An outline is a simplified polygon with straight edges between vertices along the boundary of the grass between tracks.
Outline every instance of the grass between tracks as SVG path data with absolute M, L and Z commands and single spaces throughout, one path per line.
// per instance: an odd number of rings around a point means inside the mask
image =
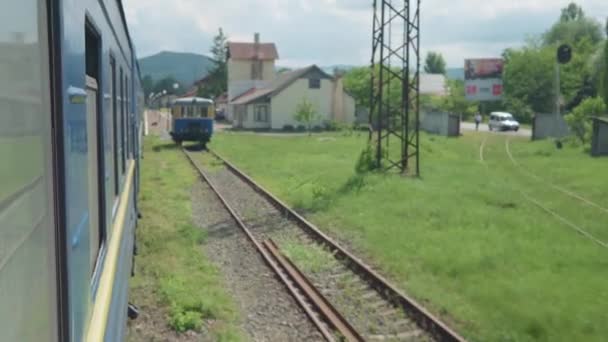
M 354 248 L 381 267 L 397 284 L 472 341 L 602 341 L 608 334 L 608 309 L 607 250 L 582 236 L 526 199 L 522 191 L 574 223 L 608 241 L 608 215 L 526 176 L 508 157 L 505 146 L 506 135 L 487 135 L 471 133 L 457 139 L 422 136 L 422 179 L 379 174 L 355 175 L 355 162 L 366 141 L 366 136 L 316 135 L 309 137 L 274 137 L 246 134 L 223 133 L 215 136 L 211 146 L 325 230 L 350 241 Z M 554 150 L 549 142 L 533 143 L 514 137 L 510 144 L 511 150 L 521 166 L 581 195 L 605 204 L 608 179 L 601 176 L 608 166 L 608 159 L 592 159 L 579 150 Z M 484 163 L 480 162 L 480 144 L 487 137 Z
M 239 340 L 239 334 L 235 323 L 238 318 L 235 307 L 224 289 L 218 271 L 206 258 L 202 245 L 206 237 L 204 231 L 193 225 L 190 192 L 194 182 L 198 180 L 192 168 L 179 149 L 172 144 L 163 142 L 153 136 L 145 139 L 141 176 L 140 209 L 143 215 L 137 231 L 139 254 L 136 258 L 136 275 L 131 282 L 131 300 L 146 307 L 142 310 L 159 310 L 168 313 L 167 324 L 178 333 L 188 330 L 203 330 L 211 332 L 217 340 Z

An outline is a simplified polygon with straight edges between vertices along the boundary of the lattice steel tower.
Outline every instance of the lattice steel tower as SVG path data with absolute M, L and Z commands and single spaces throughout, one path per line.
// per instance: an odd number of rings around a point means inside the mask
M 370 144 L 375 147 L 375 161 L 378 168 L 386 170 L 396 169 L 403 173 L 416 176 L 420 174 L 419 159 L 419 117 L 420 33 L 420 0 L 374 0 L 373 5 L 374 9 L 371 68 L 370 123 Z

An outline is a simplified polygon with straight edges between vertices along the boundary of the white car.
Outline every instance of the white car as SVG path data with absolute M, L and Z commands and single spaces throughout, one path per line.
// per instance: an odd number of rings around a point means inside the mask
M 518 131 L 520 124 L 514 118 L 511 113 L 501 112 L 492 112 L 490 115 L 490 119 L 488 125 L 490 131 L 494 130 L 503 131 L 509 130 Z

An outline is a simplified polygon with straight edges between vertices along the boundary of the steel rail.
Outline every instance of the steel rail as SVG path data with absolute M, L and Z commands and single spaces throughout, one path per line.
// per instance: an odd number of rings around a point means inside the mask
M 297 288 L 294 286 L 281 270 L 278 265 L 280 262 L 271 255 L 255 238 L 251 232 L 242 220 L 219 191 L 215 185 L 207 175 L 196 163 L 186 149 L 181 148 L 185 155 L 195 169 L 212 190 L 237 224 L 245 234 L 249 240 L 253 243 L 257 251 L 263 259 L 275 273 L 286 287 L 290 293 L 301 307 L 326 340 L 332 342 L 336 340 L 333 333 L 327 329 L 325 325 L 317 316 L 298 292 Z M 327 312 L 320 311 L 319 313 L 332 324 L 329 317 L 325 315 Z M 314 299 L 306 297 L 312 304 Z M 298 281 L 293 280 L 295 284 Z M 359 340 L 351 340 L 354 341 L 361 341 Z M 288 272 L 285 268 L 287 274 Z
M 344 317 L 316 288 L 299 270 L 289 259 L 280 252 L 278 246 L 270 239 L 262 242 L 263 244 L 270 253 L 284 270 L 288 273 L 291 278 L 316 308 L 327 320 L 335 330 L 337 330 L 346 341 L 364 341 L 364 339 Z
M 342 247 L 313 224 L 307 220 L 227 160 L 214 151 L 208 151 L 225 164 L 228 169 L 252 187 L 258 193 L 268 200 L 278 210 L 293 221 L 314 239 L 332 250 L 337 258 L 342 259 L 349 268 L 359 275 L 386 300 L 394 305 L 403 309 L 416 323 L 421 329 L 429 333 L 440 341 L 448 341 L 465 342 L 466 339 L 453 330 L 446 324 L 427 310 L 420 304 L 412 298 L 408 296 L 362 261 Z

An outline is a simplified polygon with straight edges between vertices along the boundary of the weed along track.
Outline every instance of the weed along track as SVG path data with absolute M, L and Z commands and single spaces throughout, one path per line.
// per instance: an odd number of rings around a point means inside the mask
M 193 153 L 183 150 L 193 165 L 217 195 L 260 254 L 327 340 L 372 341 L 464 341 L 464 339 L 414 301 L 409 298 L 307 221 L 231 164 L 212 152 Z

